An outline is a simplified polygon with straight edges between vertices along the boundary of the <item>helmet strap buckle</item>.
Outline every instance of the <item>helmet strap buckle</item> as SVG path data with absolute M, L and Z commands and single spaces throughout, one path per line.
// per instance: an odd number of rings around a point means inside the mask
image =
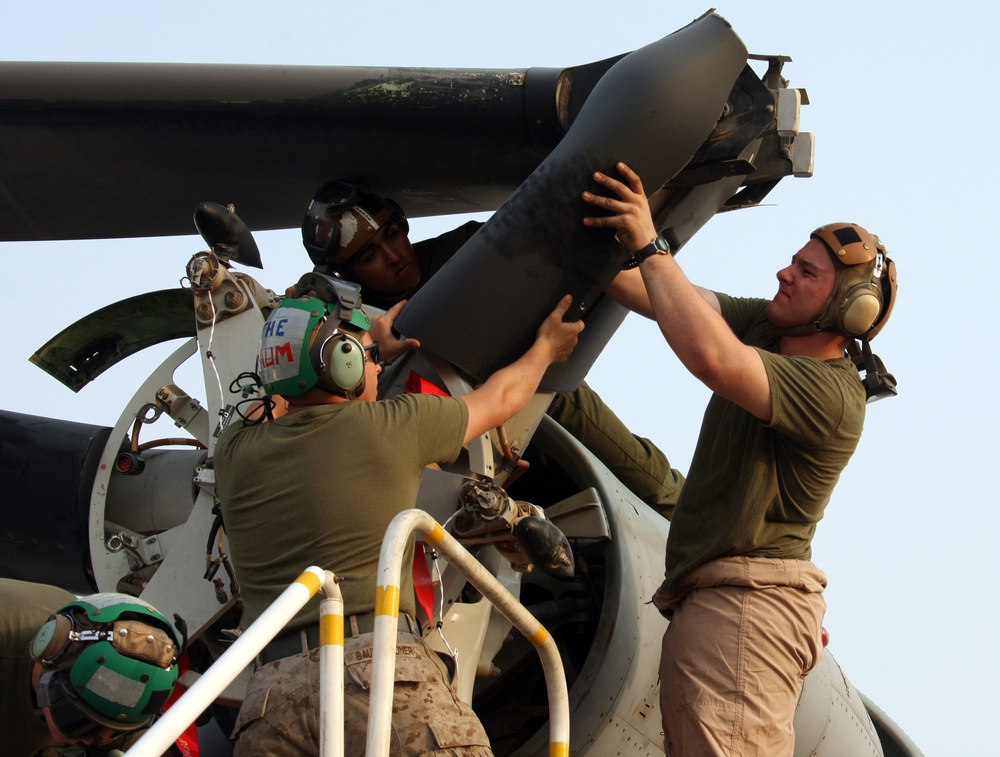
M 108 641 L 113 641 L 114 635 L 111 629 L 107 630 L 74 630 L 70 631 L 68 636 L 71 641 L 85 642 Z
M 898 394 L 895 377 L 887 371 L 881 359 L 871 351 L 867 337 L 850 341 L 847 351 L 858 371 L 865 370 L 865 375 L 862 380 L 866 390 L 866 399 L 869 403 L 893 396 Z

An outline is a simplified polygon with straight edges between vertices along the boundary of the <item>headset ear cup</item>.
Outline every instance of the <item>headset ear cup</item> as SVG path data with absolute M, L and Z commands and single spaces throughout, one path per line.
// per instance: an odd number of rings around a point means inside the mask
M 38 631 L 32 641 L 30 651 L 32 658 L 36 661 L 41 662 L 55 659 L 65 650 L 70 641 L 69 635 L 73 628 L 73 623 L 67 616 L 60 614 L 51 617 Z
M 323 363 L 323 381 L 329 387 L 341 390 L 348 394 L 354 394 L 363 390 L 363 386 L 365 375 L 365 358 L 362 345 L 357 339 L 345 334 L 338 334 L 331 339 L 328 345 L 324 348 Z
M 848 293 L 840 309 L 838 319 L 838 326 L 841 331 L 853 336 L 860 336 L 865 334 L 872 328 L 881 310 L 882 303 L 877 289 L 868 283 L 853 287 Z

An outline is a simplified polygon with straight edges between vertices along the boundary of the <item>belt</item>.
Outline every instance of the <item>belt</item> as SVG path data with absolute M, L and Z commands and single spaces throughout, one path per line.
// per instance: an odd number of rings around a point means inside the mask
M 259 665 L 264 665 L 286 657 L 307 652 L 320 646 L 319 625 L 310 624 L 304 627 L 292 630 L 278 636 L 264 647 L 259 654 Z M 375 616 L 374 612 L 345 616 L 345 630 L 351 637 L 374 632 Z M 396 633 L 414 633 L 419 635 L 419 631 L 414 631 L 415 624 L 408 615 L 399 615 L 399 625 Z

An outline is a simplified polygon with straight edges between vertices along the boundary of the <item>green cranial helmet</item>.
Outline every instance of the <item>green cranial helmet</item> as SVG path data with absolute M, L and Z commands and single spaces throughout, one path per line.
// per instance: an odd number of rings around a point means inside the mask
M 284 299 L 268 318 L 261 333 L 257 362 L 257 371 L 267 396 L 297 397 L 317 386 L 353 398 L 363 391 L 365 352 L 359 340 L 372 324 L 360 308 L 359 285 L 310 273 L 308 282 L 300 281 L 298 286 L 301 291 L 319 292 L 323 298 L 312 296 Z
M 178 674 L 177 661 L 181 653 L 182 641 L 176 629 L 154 608 L 136 597 L 115 593 L 102 593 L 83 597 L 60 608 L 37 632 L 31 644 L 31 655 L 42 667 L 43 672 L 36 696 L 40 705 L 48 707 L 53 720 L 67 734 L 80 733 L 83 724 L 94 724 L 121 731 L 129 731 L 146 726 L 161 711 L 172 691 Z

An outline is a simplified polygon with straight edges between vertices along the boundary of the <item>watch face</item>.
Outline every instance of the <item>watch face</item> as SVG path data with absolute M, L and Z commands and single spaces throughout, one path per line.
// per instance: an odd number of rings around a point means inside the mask
M 657 236 L 652 243 L 657 250 L 664 253 L 669 253 L 670 249 L 669 245 L 665 239 L 661 236 Z

